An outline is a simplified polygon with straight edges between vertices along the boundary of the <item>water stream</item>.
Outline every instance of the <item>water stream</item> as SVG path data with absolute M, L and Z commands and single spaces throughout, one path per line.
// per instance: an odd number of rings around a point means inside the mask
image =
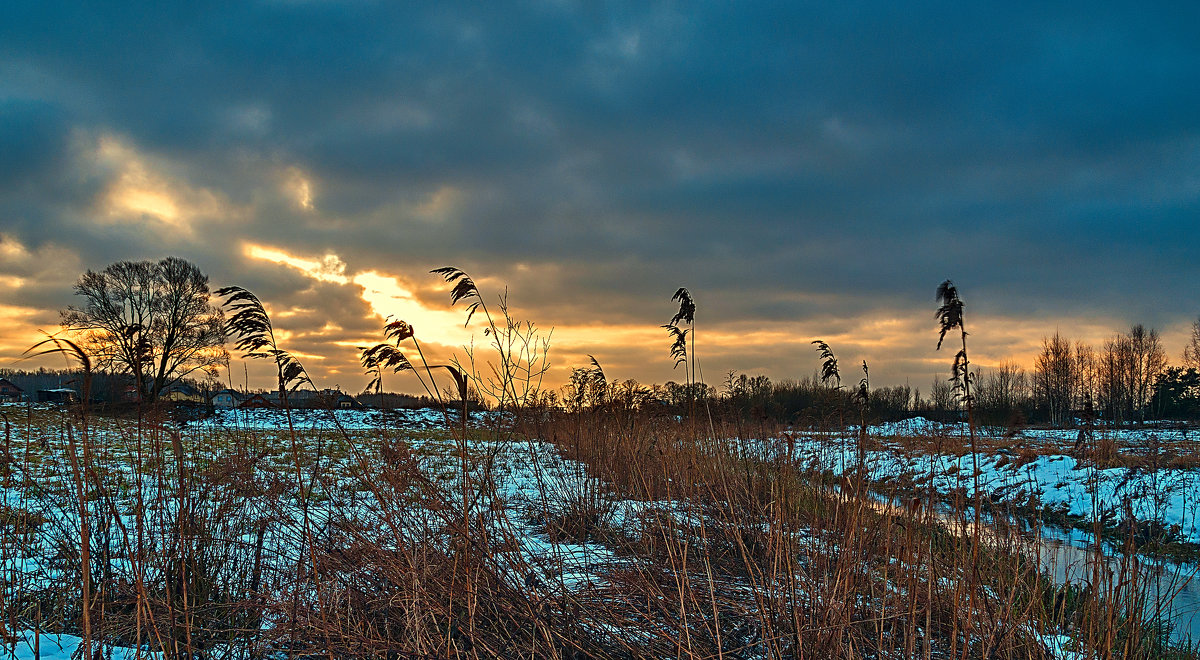
M 1195 564 L 1152 559 L 1144 556 L 1137 556 L 1138 579 L 1145 585 L 1147 612 L 1160 614 L 1173 625 L 1171 639 L 1175 641 L 1200 640 L 1200 576 L 1197 572 L 1200 567 Z M 1082 585 L 1092 579 L 1097 567 L 1111 575 L 1119 573 L 1124 553 L 1107 546 L 1097 553 L 1089 533 L 1081 530 L 1065 530 L 1057 528 L 1042 528 L 1040 532 L 1038 558 L 1043 570 L 1059 584 L 1069 582 Z
M 1076 585 L 1084 585 L 1093 579 L 1097 570 L 1107 571 L 1107 576 L 1120 576 L 1124 553 L 1106 544 L 1097 553 L 1090 534 L 1082 530 L 1043 526 L 1036 530 L 1027 529 L 1020 533 L 1028 553 L 1035 556 L 1042 570 L 1060 585 L 1070 582 Z M 1172 624 L 1171 641 L 1176 642 L 1200 640 L 1200 565 L 1153 559 L 1137 555 L 1137 578 L 1145 586 L 1147 613 L 1160 616 Z M 935 517 L 950 531 L 964 536 L 971 533 L 973 522 L 963 520 L 946 509 L 935 513 Z M 905 515 L 899 507 L 877 498 L 871 498 L 876 510 L 894 515 Z M 1003 542 L 1003 533 L 985 522 L 982 537 L 995 543 Z

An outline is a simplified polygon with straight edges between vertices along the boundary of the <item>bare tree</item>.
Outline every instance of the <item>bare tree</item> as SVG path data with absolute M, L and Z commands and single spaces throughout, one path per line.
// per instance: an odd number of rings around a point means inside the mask
M 1057 332 L 1052 337 L 1044 338 L 1041 352 L 1035 361 L 1034 372 L 1034 387 L 1036 399 L 1039 405 L 1045 408 L 1053 425 L 1064 425 L 1069 419 L 1078 385 L 1078 371 L 1074 353 L 1070 342 Z
M 1138 324 L 1131 327 L 1128 333 L 1117 335 L 1106 343 L 1098 364 L 1098 389 L 1102 405 L 1109 418 L 1118 423 L 1133 420 L 1136 415 L 1143 419 L 1153 393 L 1153 385 L 1158 375 L 1164 371 L 1167 364 L 1166 355 L 1156 331 Z
M 1132 349 L 1132 356 L 1130 378 L 1130 388 L 1134 398 L 1132 409 L 1139 412 L 1143 421 L 1153 393 L 1153 384 L 1158 375 L 1164 371 L 1167 364 L 1166 355 L 1156 330 L 1152 328 L 1147 330 L 1142 324 L 1135 324 L 1128 333 Z
M 1188 342 L 1185 346 L 1182 356 L 1182 361 L 1184 369 L 1193 368 L 1200 370 L 1200 319 L 1192 322 L 1192 327 Z
M 1094 402 L 1097 396 L 1100 358 L 1097 352 L 1092 346 L 1081 341 L 1077 341 L 1075 345 L 1075 354 L 1074 358 L 1077 376 L 1076 400 L 1074 405 L 1077 410 L 1082 410 L 1087 402 Z
M 1119 333 L 1112 338 L 1106 341 L 1098 364 L 1098 388 L 1101 405 L 1107 418 L 1118 424 L 1128 419 L 1132 403 L 1128 377 L 1131 370 L 1132 348 L 1128 337 Z
M 81 307 L 71 306 L 61 312 L 62 328 L 83 334 L 82 344 L 100 368 L 133 376 L 141 394 L 146 400 L 153 401 L 172 383 L 199 370 L 214 375 L 217 367 L 228 363 L 228 355 L 224 349 L 223 318 L 221 310 L 209 302 L 208 278 L 193 264 L 178 257 L 168 257 L 159 261 L 117 262 L 98 272 L 88 270 L 75 285 L 75 293 L 85 299 Z
M 985 376 L 976 386 L 976 406 L 982 417 L 986 418 L 989 424 L 1014 426 L 1020 422 L 1020 407 L 1028 395 L 1029 380 L 1025 371 L 1019 364 L 1013 361 L 1005 361 L 995 368 L 988 371 Z
M 929 405 L 931 410 L 934 414 L 938 421 L 947 421 L 950 411 L 955 405 L 954 391 L 951 387 L 949 380 L 945 379 L 939 374 L 935 374 L 934 379 L 931 385 L 931 393 L 929 401 Z

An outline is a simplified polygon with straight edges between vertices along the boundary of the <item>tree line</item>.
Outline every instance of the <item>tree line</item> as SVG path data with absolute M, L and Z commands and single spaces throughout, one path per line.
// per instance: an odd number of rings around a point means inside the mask
M 1158 331 L 1138 324 L 1105 340 L 1098 348 L 1080 340 L 1072 341 L 1057 332 L 1043 339 L 1041 349 L 1030 368 L 1008 360 L 993 368 L 976 368 L 969 376 L 972 401 L 979 424 L 1013 428 L 1030 423 L 1066 427 L 1088 420 L 1119 425 L 1157 420 L 1200 420 L 1200 320 L 1194 324 L 1179 367 L 1170 365 Z M 745 416 L 764 415 L 788 421 L 814 416 L 812 411 L 821 407 L 837 409 L 851 406 L 852 393 L 828 386 L 815 375 L 807 379 L 773 382 L 766 377 L 730 373 L 722 390 L 710 390 L 707 394 L 728 404 L 727 408 Z M 871 389 L 866 406 L 872 421 L 891 421 L 919 415 L 938 421 L 955 421 L 963 418 L 964 403 L 951 378 L 938 376 L 933 381 L 927 395 L 907 385 Z
M 1072 341 L 1057 333 L 1043 339 L 1042 348 L 1029 373 L 1013 365 L 1001 366 L 1006 378 L 994 377 L 996 394 L 1009 410 L 1020 407 L 1033 419 L 1056 425 L 1069 425 L 1079 419 L 1090 418 L 1120 424 L 1158 419 L 1197 419 L 1200 414 L 1200 326 L 1200 321 L 1193 323 L 1191 335 L 1182 355 L 1182 366 L 1171 366 L 1157 330 L 1138 324 L 1105 340 L 1098 348 L 1081 341 Z
M 1043 339 L 1040 351 L 1030 368 L 1009 360 L 990 368 L 975 368 L 969 376 L 972 400 L 978 423 L 986 426 L 1014 428 L 1035 423 L 1069 428 L 1086 420 L 1119 425 L 1157 420 L 1200 420 L 1200 325 L 1197 321 L 1179 367 L 1170 365 L 1158 331 L 1138 324 L 1105 340 L 1098 348 L 1084 342 L 1070 340 L 1058 332 Z M 657 407 L 673 414 L 686 414 L 697 401 L 708 401 L 710 409 L 724 416 L 746 420 L 770 419 L 786 423 L 817 424 L 839 417 L 852 420 L 858 417 L 859 405 L 865 406 L 866 420 L 877 423 L 921 416 L 940 422 L 965 421 L 963 395 L 950 377 L 936 376 L 927 391 L 907 385 L 870 388 L 865 402 L 856 399 L 857 394 L 814 374 L 805 378 L 773 380 L 765 376 L 728 371 L 720 387 L 696 382 L 643 385 L 633 380 L 609 382 L 596 362 L 591 367 L 576 369 L 560 393 L 549 392 L 542 403 L 571 410 L 594 407 L 631 408 Z
M 1064 426 L 1085 418 L 1120 424 L 1157 419 L 1200 419 L 1200 320 L 1194 323 L 1180 366 L 1170 366 L 1157 331 L 1138 324 L 1105 340 L 1099 348 L 1058 334 L 1044 338 L 1040 352 L 1030 370 L 1009 361 L 991 369 L 969 369 L 965 360 L 965 343 L 951 378 L 935 378 L 926 397 L 910 386 L 868 388 L 866 381 L 852 393 L 826 376 L 773 382 L 768 377 L 729 373 L 721 387 L 713 387 L 694 377 L 695 336 L 690 325 L 696 305 L 684 287 L 674 296 L 681 309 L 666 327 L 672 334 L 671 357 L 685 367 L 685 382 L 646 387 L 632 381 L 608 383 L 594 358 L 591 367 L 576 370 L 560 394 L 548 393 L 545 404 L 568 408 L 599 405 L 654 406 L 693 411 L 697 402 L 718 403 L 726 414 L 794 422 L 854 406 L 874 420 L 884 421 L 919 414 L 942 420 L 958 419 L 964 409 L 973 408 L 979 422 L 993 426 L 1041 423 Z M 214 379 L 218 368 L 228 366 L 223 309 L 212 303 L 207 277 L 195 265 L 173 256 L 157 261 L 117 262 L 100 271 L 87 271 L 74 286 L 83 304 L 62 310 L 62 328 L 74 334 L 98 373 L 124 374 L 130 378 L 144 400 L 155 401 L 169 385 L 198 375 Z

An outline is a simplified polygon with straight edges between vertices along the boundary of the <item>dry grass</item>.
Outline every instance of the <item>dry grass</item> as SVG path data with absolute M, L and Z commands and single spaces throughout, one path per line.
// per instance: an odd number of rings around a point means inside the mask
M 401 433 L 343 434 L 339 441 L 304 439 L 299 476 L 287 449 L 253 431 L 230 431 L 222 437 L 176 436 L 148 417 L 139 431 L 101 421 L 90 426 L 124 434 L 98 451 L 83 492 L 92 529 L 90 617 L 94 644 L 143 647 L 177 657 L 262 657 L 275 654 L 333 657 L 666 657 L 1043 657 L 1044 649 L 1034 633 L 1066 625 L 1091 635 L 1094 651 L 1104 657 L 1147 657 L 1136 637 L 1149 624 L 1130 613 L 1137 591 L 1115 580 L 1064 605 L 1052 582 L 1039 574 L 1024 536 L 1001 534 L 981 552 L 979 573 L 972 568 L 969 538 L 949 532 L 929 501 L 910 496 L 889 507 L 852 477 L 832 482 L 814 469 L 730 434 L 718 441 L 694 433 L 689 420 L 593 408 L 573 414 L 528 411 L 525 433 L 551 439 L 566 456 L 585 465 L 590 478 L 581 482 L 546 476 L 541 486 L 554 494 L 527 520 L 498 524 L 486 516 L 504 509 L 486 472 L 487 450 L 469 456 L 475 505 L 465 519 L 457 501 L 462 485 L 452 454 L 441 479 L 430 478 L 428 450 L 416 451 Z M 12 506 L 0 520 L 6 548 L 28 547 L 30 533 L 55 551 L 45 569 L 5 579 L 7 629 L 80 630 L 78 527 L 53 528 L 49 516 Z M 73 509 L 67 464 L 53 455 L 68 448 L 61 428 L 80 419 L 44 417 L 15 430 L 12 483 L 44 486 L 43 496 L 64 510 Z M 620 558 L 593 587 L 565 588 L 545 583 L 545 567 L 525 566 L 517 549 L 527 529 L 550 541 L 608 546 Z M 123 529 L 104 511 L 128 507 L 135 480 L 157 484 Z M 315 503 L 348 498 L 371 516 L 337 515 Z M 614 519 L 614 497 L 647 503 L 628 519 Z M 947 515 L 967 525 L 971 503 L 965 500 Z M 308 501 L 308 524 L 283 524 L 297 515 Z M 348 472 L 337 480 L 330 475 L 335 459 Z M 122 473 L 111 467 L 131 459 L 136 470 Z M 1115 631 L 1111 640 L 1097 632 L 1098 622 Z M 407 524 L 416 510 L 425 512 L 421 524 Z M 513 568 L 529 579 L 513 581 Z

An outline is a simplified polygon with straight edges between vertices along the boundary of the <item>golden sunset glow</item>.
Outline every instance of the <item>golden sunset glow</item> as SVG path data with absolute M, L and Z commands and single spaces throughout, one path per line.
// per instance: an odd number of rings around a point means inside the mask
M 345 274 L 346 266 L 336 255 L 328 254 L 320 259 L 306 258 L 292 255 L 280 249 L 247 243 L 243 245 L 243 254 L 249 258 L 284 265 L 297 270 L 310 277 L 319 281 L 341 284 L 347 284 L 350 280 Z
M 385 319 L 400 319 L 409 322 L 414 328 L 420 338 L 433 339 L 444 345 L 462 344 L 471 341 L 472 331 L 464 327 L 464 313 L 460 310 L 429 308 L 415 298 L 409 288 L 398 278 L 381 274 L 375 271 L 367 271 L 353 276 L 352 282 L 362 288 L 361 297 L 369 304 L 376 315 Z
M 176 224 L 180 219 L 180 214 L 177 206 L 169 193 L 132 185 L 127 185 L 112 191 L 109 199 L 110 205 L 110 216 L 121 216 L 131 214 L 140 215 L 147 214 L 169 223 Z
M 490 358 L 490 338 L 483 336 L 478 315 L 470 328 L 463 328 L 464 309 L 450 307 L 448 297 L 440 308 L 423 302 L 409 281 L 374 269 L 356 272 L 336 253 L 313 255 L 293 253 L 281 247 L 245 242 L 240 252 L 251 262 L 273 264 L 302 274 L 316 282 L 345 288 L 345 295 L 360 300 L 378 320 L 361 331 L 347 331 L 340 319 L 323 317 L 318 304 L 275 306 L 264 300 L 277 323 L 277 339 L 318 373 L 336 374 L 341 385 L 351 387 L 365 378 L 358 363 L 358 347 L 382 340 L 379 330 L 385 319 L 398 318 L 412 323 L 430 358 L 437 360 L 465 359 L 464 347 L 473 344 L 479 361 Z M 709 382 L 716 385 L 729 369 L 746 373 L 769 373 L 776 378 L 805 378 L 814 372 L 818 364 L 810 341 L 819 338 L 828 342 L 843 361 L 843 370 L 867 360 L 878 383 L 908 380 L 920 388 L 949 369 L 953 350 L 934 351 L 935 335 L 928 310 L 895 311 L 889 314 L 875 313 L 837 321 L 837 332 L 829 332 L 830 320 L 755 322 L 733 320 L 698 325 L 696 350 Z M 556 388 L 567 380 L 573 368 L 586 366 L 594 355 L 614 380 L 634 379 L 648 383 L 683 379 L 683 373 L 672 368 L 665 331 L 656 324 L 559 323 L 554 327 L 538 322 L 536 305 L 515 295 L 513 314 L 536 322 L 543 336 L 552 335 L 551 368 L 545 384 Z M 1039 320 L 977 315 L 971 323 L 973 363 L 984 370 L 1010 360 L 1029 366 L 1040 350 L 1042 338 L 1054 332 Z M 58 330 L 41 309 L 16 305 L 0 305 L 0 319 L 9 328 L 0 350 L 11 362 L 38 339 L 38 329 Z M 1122 328 L 1118 319 L 1072 319 L 1068 336 L 1098 346 Z M 14 239 L 0 240 L 0 254 L 13 262 L 36 263 L 40 258 Z M 1189 327 L 1181 323 L 1162 329 L 1169 346 L 1183 343 Z M 28 277 L 2 274 L 0 284 L 15 290 L 28 284 Z M 408 390 L 419 384 L 400 375 L 390 380 L 390 386 Z M 486 278 L 479 280 L 486 293 L 503 283 Z M 524 264 L 516 270 L 527 276 L 533 268 Z M 251 371 L 264 377 L 258 364 Z M 241 367 L 230 367 L 236 378 Z M 664 318 L 671 306 L 664 305 Z
M 11 288 L 17 288 L 22 286 L 26 281 L 26 279 L 21 277 L 8 275 L 0 275 L 0 287 Z
M 47 316 L 44 311 L 32 307 L 4 304 L 0 303 L 0 326 L 5 329 L 0 334 L 0 367 L 16 368 L 20 364 L 54 364 L 51 360 L 42 359 L 30 361 L 25 359 L 25 351 L 38 342 L 46 338 L 42 331 L 53 333 L 59 329 L 55 326 L 44 325 Z
M 463 314 L 457 310 L 430 308 L 419 301 L 413 294 L 411 288 L 398 278 L 370 270 L 347 276 L 347 266 L 337 255 L 328 254 L 319 259 L 294 255 L 277 248 L 245 243 L 242 250 L 248 258 L 278 264 L 297 270 L 315 280 L 352 287 L 348 294 L 357 295 L 369 305 L 373 313 L 381 319 L 404 319 L 419 331 L 418 337 L 433 339 L 442 345 L 468 343 L 473 333 L 463 327 Z

